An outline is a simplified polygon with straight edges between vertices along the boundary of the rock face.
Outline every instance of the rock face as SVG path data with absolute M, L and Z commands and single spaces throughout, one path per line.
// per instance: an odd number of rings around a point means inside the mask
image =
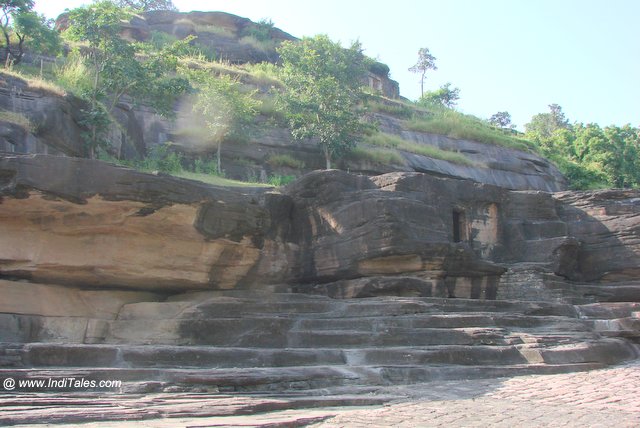
M 98 162 L 74 158 L 36 156 L 0 159 L 0 164 L 3 200 L 0 214 L 3 240 L 0 268 L 3 275 L 89 286 L 133 287 L 138 289 L 223 288 L 235 287 L 255 265 L 270 233 L 270 216 L 266 206 L 269 195 L 247 195 L 210 187 L 186 180 L 148 175 Z
M 33 125 L 27 128 L 22 124 L 0 119 L 0 151 L 22 153 L 39 153 L 56 155 L 85 156 L 86 151 L 81 128 L 78 124 L 80 111 L 84 106 L 80 99 L 52 91 L 51 89 L 31 86 L 23 79 L 6 74 L 0 74 L 0 110 L 6 110 L 22 117 Z
M 464 155 L 471 163 L 464 165 L 407 152 L 400 152 L 403 165 L 392 165 L 352 158 L 341 160 L 340 168 L 358 173 L 375 175 L 396 171 L 422 172 L 440 177 L 462 178 L 516 190 L 539 190 L 552 192 L 566 189 L 567 183 L 555 166 L 537 155 L 516 149 L 406 130 L 401 121 L 387 115 L 374 113 L 368 119 L 379 124 L 382 131 L 399 136 L 415 144 L 438 148 Z M 85 157 L 86 149 L 82 136 L 83 132 L 79 115 L 83 105 L 80 100 L 40 88 L 32 88 L 25 80 L 1 74 L 0 81 L 0 108 L 23 115 L 38 127 L 34 130 L 0 118 L 0 151 L 19 153 L 37 153 Z M 277 60 L 274 48 L 278 43 L 296 38 L 276 28 L 269 29 L 269 38 L 262 48 L 251 41 L 251 34 L 260 26 L 247 19 L 220 12 L 184 12 L 154 11 L 136 17 L 123 27 L 123 34 L 133 40 L 147 41 L 159 32 L 180 38 L 197 35 L 197 42 L 218 58 L 224 58 L 236 63 L 247 63 Z M 122 160 L 142 159 L 156 145 L 171 142 L 190 158 L 215 153 L 207 138 L 193 131 L 194 125 L 191 99 L 184 97 L 175 106 L 177 120 L 170 120 L 155 113 L 152 109 L 125 99 L 113 108 L 112 115 L 120 126 L 112 126 L 106 137 L 110 143 L 112 153 Z M 323 167 L 323 154 L 313 142 L 300 143 L 292 139 L 290 131 L 282 125 L 274 124 L 273 118 L 261 116 L 255 119 L 255 130 L 245 143 L 226 144 L 222 153 L 224 170 L 228 177 L 242 180 L 259 178 L 264 179 L 272 175 L 300 175 Z M 397 83 L 389 79 L 386 66 L 378 66 L 365 79 L 373 89 L 390 98 L 398 98 L 399 90 Z M 294 158 L 300 167 L 274 164 L 271 160 L 284 155 Z M 58 27 L 62 29 L 67 25 L 63 14 L 58 21 Z M 269 87 L 260 87 L 259 91 L 266 92 Z
M 272 285 L 347 297 L 363 295 L 408 292 L 399 285 L 411 277 L 411 292 L 422 296 L 496 298 L 500 276 L 515 266 L 536 266 L 537 271 L 577 281 L 632 279 L 637 275 L 637 191 L 617 191 L 575 194 L 511 191 L 494 186 L 415 173 L 391 173 L 371 178 L 338 171 L 314 171 L 279 193 L 262 189 L 237 190 L 216 188 L 188 180 L 145 174 L 99 162 L 73 158 L 41 156 L 13 156 L 0 159 L 1 225 L 3 240 L 0 252 L 0 275 L 57 283 L 159 290 L 225 289 Z
M 639 311 L 640 288 L 632 282 L 637 264 L 639 194 L 635 191 L 551 194 L 537 191 L 512 191 L 496 186 L 418 173 L 391 173 L 371 178 L 338 171 L 315 171 L 281 190 L 216 188 L 198 182 L 148 174 L 78 158 L 33 155 L 2 157 L 0 166 L 0 378 L 80 377 L 93 380 L 122 379 L 118 393 L 181 392 L 240 393 L 305 391 L 305 395 L 360 394 L 381 386 L 443 380 L 588 370 L 638 357 L 638 350 L 631 341 L 640 339 Z M 314 406 L 319 400 L 279 403 L 280 408 Z

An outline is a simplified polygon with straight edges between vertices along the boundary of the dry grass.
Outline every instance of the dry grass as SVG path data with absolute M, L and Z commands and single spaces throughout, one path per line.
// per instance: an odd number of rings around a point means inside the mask
M 36 126 L 32 123 L 30 119 L 24 115 L 24 114 L 7 110 L 0 110 L 0 121 L 11 123 L 20 127 L 32 133 L 36 132 Z
M 26 82 L 28 89 L 35 91 L 40 91 L 59 96 L 65 96 L 66 92 L 63 88 L 51 81 L 27 75 L 16 71 L 9 70 L 3 69 L 5 70 L 0 70 L 0 75 L 8 76 L 20 79 Z

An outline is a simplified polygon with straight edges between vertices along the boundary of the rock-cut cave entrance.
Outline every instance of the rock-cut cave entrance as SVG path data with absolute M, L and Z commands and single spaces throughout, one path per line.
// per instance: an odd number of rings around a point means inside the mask
M 468 240 L 467 231 L 467 223 L 466 216 L 464 211 L 459 209 L 454 209 L 452 213 L 453 239 L 453 241 L 457 243 L 460 242 Z

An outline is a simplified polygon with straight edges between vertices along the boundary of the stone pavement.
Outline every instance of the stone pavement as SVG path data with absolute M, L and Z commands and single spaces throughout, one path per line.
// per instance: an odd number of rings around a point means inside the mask
M 490 426 L 495 427 L 640 427 L 640 363 L 636 361 L 625 365 L 596 371 L 542 376 L 536 375 L 502 379 L 447 382 L 420 385 L 411 401 L 386 405 L 382 408 L 347 412 L 313 426 L 322 427 L 443 427 L 447 426 L 480 427 Z
M 640 427 L 640 360 L 623 365 L 594 371 L 552 375 L 533 375 L 510 378 L 433 382 L 409 386 L 390 387 L 368 392 L 373 396 L 384 394 L 403 396 L 408 398 L 383 405 L 368 407 L 321 408 L 277 411 L 245 415 L 233 411 L 233 407 L 253 398 L 241 397 L 218 399 L 210 398 L 208 404 L 206 395 L 194 400 L 173 395 L 146 397 L 148 403 L 127 404 L 125 399 L 119 402 L 116 398 L 101 397 L 103 417 L 94 422 L 80 425 L 84 427 L 123 427 L 130 426 L 159 427 L 215 427 L 226 426 L 297 427 L 302 426 L 325 427 L 487 427 Z M 171 413 L 160 412 L 148 419 L 135 422 L 127 419 L 144 408 L 149 412 L 152 403 L 162 403 Z M 51 403 L 41 403 L 44 418 L 39 423 L 47 422 L 46 416 L 58 412 L 65 413 L 63 408 L 52 409 Z M 7 407 L 6 396 L 0 396 L 0 418 Z M 109 414 L 107 403 L 114 408 L 118 407 L 124 412 Z M 79 426 L 78 421 L 67 425 L 57 424 L 51 426 Z

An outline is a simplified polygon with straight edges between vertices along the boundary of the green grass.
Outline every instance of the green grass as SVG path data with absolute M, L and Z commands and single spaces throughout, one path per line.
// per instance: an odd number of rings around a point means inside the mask
M 357 160 L 363 160 L 388 165 L 404 165 L 405 162 L 401 155 L 395 151 L 384 149 L 376 149 L 365 147 L 355 147 L 349 154 L 349 158 Z
M 272 63 L 262 62 L 263 63 L 253 64 L 248 63 L 241 66 L 242 68 L 250 74 L 253 83 L 259 86 L 272 86 L 278 88 L 284 88 L 284 85 L 280 79 L 279 71 L 279 67 Z
M 11 123 L 20 127 L 32 133 L 36 132 L 36 128 L 29 118 L 24 115 L 24 114 L 7 110 L 0 110 L 0 121 Z
M 239 43 L 250 46 L 256 50 L 260 52 L 267 52 L 274 51 L 277 45 L 275 41 L 270 39 L 264 40 L 259 40 L 253 36 L 245 36 L 239 39 Z
M 305 164 L 304 162 L 293 157 L 287 154 L 281 154 L 279 155 L 272 155 L 267 159 L 267 163 L 273 167 L 287 167 L 295 169 L 300 169 L 304 168 Z
M 413 107 L 400 102 L 383 99 L 378 97 L 367 104 L 367 109 L 371 112 L 383 113 L 397 118 L 406 119 L 411 119 L 414 115 L 416 111 Z
M 406 128 L 413 131 L 443 135 L 456 139 L 462 139 L 474 141 L 482 143 L 502 146 L 521 150 L 530 151 L 534 149 L 533 145 L 527 141 L 507 134 L 499 130 L 492 127 L 484 121 L 473 116 L 467 115 L 448 109 L 436 109 L 430 117 L 422 118 L 415 117 L 405 122 Z
M 173 173 L 172 175 L 183 178 L 199 181 L 210 184 L 219 186 L 236 187 L 273 187 L 272 185 L 258 182 L 247 182 L 229 179 L 220 176 L 193 172 L 183 171 L 181 172 Z
M 368 136 L 363 139 L 362 143 L 372 146 L 400 150 L 429 157 L 444 160 L 463 165 L 473 165 L 473 162 L 463 155 L 459 153 L 440 149 L 436 147 L 432 146 L 415 143 L 405 140 L 395 135 L 379 132 Z

